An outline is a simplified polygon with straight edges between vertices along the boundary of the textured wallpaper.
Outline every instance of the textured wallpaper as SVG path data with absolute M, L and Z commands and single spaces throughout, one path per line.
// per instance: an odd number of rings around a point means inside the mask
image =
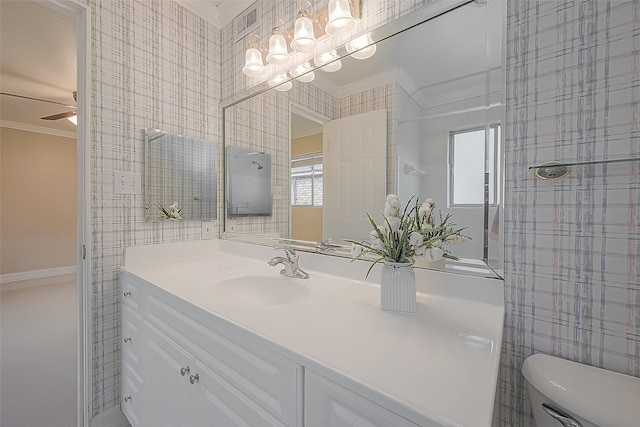
M 534 352 L 543 352 L 640 376 L 640 240 L 638 231 L 640 191 L 639 162 L 573 167 L 569 177 L 561 181 L 537 181 L 528 167 L 542 161 L 557 159 L 567 161 L 639 157 L 640 2 L 628 0 L 516 0 L 508 2 L 507 91 L 505 195 L 506 312 L 500 390 L 502 403 L 501 416 L 503 426 L 532 426 L 521 369 L 523 359 Z M 118 272 L 126 246 L 201 238 L 200 222 L 145 224 L 143 196 L 115 195 L 113 189 L 113 171 L 143 172 L 143 128 L 148 127 L 215 141 L 219 136 L 218 102 L 241 94 L 248 86 L 241 70 L 246 40 L 235 43 L 229 27 L 219 30 L 168 0 L 89 0 L 93 8 L 92 61 L 92 195 L 93 279 L 93 409 L 94 415 L 118 404 Z M 387 22 L 430 2 L 373 0 L 369 3 L 371 20 L 363 20 L 370 29 Z M 259 0 L 261 21 L 270 29 L 276 14 L 294 14 L 295 2 Z M 337 105 L 328 117 L 340 114 Z
M 144 175 L 144 128 L 152 128 L 192 137 L 217 141 L 219 128 L 220 50 L 219 30 L 171 1 L 155 0 L 91 0 L 92 12 L 92 85 L 91 138 L 92 276 L 91 333 L 93 338 L 92 383 L 92 410 L 95 415 L 118 404 L 119 388 L 119 269 L 123 262 L 124 248 L 128 246 L 199 239 L 201 235 L 201 221 L 144 223 L 145 208 L 143 195 L 122 195 L 114 193 L 114 171 L 137 172 Z
M 536 180 L 528 167 L 550 159 L 568 162 L 640 157 L 640 1 L 543 1 L 519 0 L 508 2 L 507 93 L 505 200 L 506 317 L 502 358 L 502 426 L 533 426 L 521 369 L 523 360 L 533 353 L 542 352 L 636 376 L 640 373 L 640 162 L 572 167 L 569 177 L 558 181 Z

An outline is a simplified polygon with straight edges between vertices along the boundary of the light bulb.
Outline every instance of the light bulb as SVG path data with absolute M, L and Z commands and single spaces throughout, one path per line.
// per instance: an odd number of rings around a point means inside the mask
M 330 0 L 328 7 L 328 21 L 325 27 L 325 32 L 332 36 L 343 34 L 353 29 L 356 24 L 356 20 L 351 14 L 350 9 L 349 0 Z
M 269 52 L 266 58 L 267 62 L 271 64 L 275 64 L 279 65 L 284 64 L 288 64 L 290 61 L 290 57 L 288 52 L 286 40 L 281 31 L 279 27 L 275 27 L 269 40 Z
M 312 52 L 318 45 L 314 31 L 313 24 L 306 11 L 301 10 L 297 16 L 294 27 L 294 37 L 291 43 L 291 48 L 296 51 L 303 52 Z
M 373 41 L 370 34 L 368 33 L 357 38 L 345 44 L 345 47 L 348 53 L 350 53 L 353 58 L 358 59 L 365 59 L 369 58 L 375 54 L 376 50 L 376 45 Z

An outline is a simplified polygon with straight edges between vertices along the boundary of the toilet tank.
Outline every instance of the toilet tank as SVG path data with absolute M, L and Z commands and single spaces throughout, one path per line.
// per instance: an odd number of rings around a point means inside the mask
M 582 427 L 640 427 L 640 378 L 630 376 L 542 354 L 535 354 L 525 360 L 522 371 L 527 381 L 537 427 L 557 427 L 562 425 L 542 411 L 542 403 L 558 409 L 578 421 Z

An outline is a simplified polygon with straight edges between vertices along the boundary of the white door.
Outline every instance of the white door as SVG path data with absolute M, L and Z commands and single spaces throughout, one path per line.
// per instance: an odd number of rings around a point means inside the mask
M 332 238 L 335 243 L 342 243 L 343 239 L 361 240 L 367 237 L 372 228 L 365 213 L 370 213 L 374 220 L 379 221 L 384 205 L 386 194 L 387 113 L 385 109 L 329 121 L 323 128 L 323 240 Z

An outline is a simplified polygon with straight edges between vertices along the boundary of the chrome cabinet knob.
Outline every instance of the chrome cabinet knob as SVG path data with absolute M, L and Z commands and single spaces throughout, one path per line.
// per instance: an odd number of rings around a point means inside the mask
M 124 401 L 126 402 L 130 402 L 132 399 L 132 398 L 129 394 L 129 396 L 124 397 Z
M 130 297 L 132 294 L 132 292 L 130 291 L 125 291 L 127 292 L 123 292 L 123 295 L 126 299 L 126 297 Z
M 190 370 L 189 366 L 185 366 L 187 367 L 181 367 L 180 372 L 181 376 L 184 376 L 190 372 Z
M 132 338 L 131 337 L 127 337 L 123 339 L 124 343 L 130 342 L 129 343 L 133 342 L 132 341 Z
M 191 375 L 189 378 L 190 383 L 193 384 L 197 383 L 199 380 L 199 375 L 197 372 L 195 375 Z

